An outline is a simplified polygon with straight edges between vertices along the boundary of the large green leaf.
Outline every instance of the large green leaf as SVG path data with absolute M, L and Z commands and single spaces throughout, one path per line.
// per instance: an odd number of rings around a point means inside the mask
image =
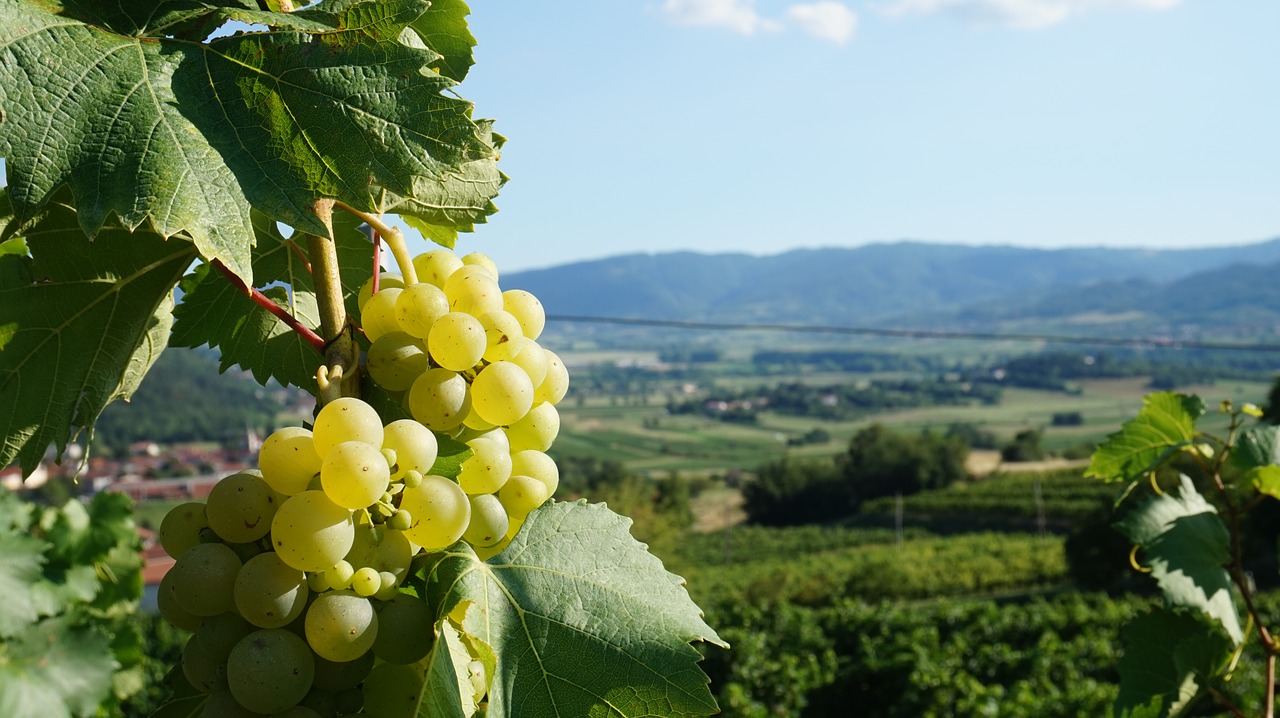
M 1243 472 L 1245 480 L 1249 482 L 1260 492 L 1280 499 L 1280 437 L 1280 427 L 1267 425 L 1252 427 L 1241 434 L 1230 455 L 1231 463 Z
M 1232 643 L 1220 630 L 1190 615 L 1165 609 L 1156 609 L 1135 619 L 1123 628 L 1121 634 L 1125 652 L 1117 666 L 1120 677 L 1120 688 L 1114 707 L 1115 718 L 1163 718 L 1180 715 L 1191 705 L 1205 685 L 1207 679 L 1218 675 L 1232 651 Z
M 448 619 L 441 619 L 437 624 L 436 639 L 431 652 L 426 659 L 426 678 L 419 705 L 418 715 L 422 718 L 467 718 L 476 712 L 476 701 L 468 675 L 468 665 L 471 659 L 459 634 Z
M 433 0 L 429 9 L 410 26 L 427 45 L 442 57 L 432 65 L 442 74 L 459 82 L 463 80 L 473 63 L 473 50 L 476 44 L 476 39 L 469 30 L 466 18 L 470 11 L 464 0 Z
M 91 716 L 96 714 L 100 703 L 111 693 L 113 673 L 117 666 L 110 649 L 110 641 L 106 635 L 93 629 L 72 626 L 61 618 L 51 618 L 40 622 L 5 644 L 5 650 L 0 653 L 0 714 L 8 718 L 56 718 L 64 716 Z
M 206 264 L 182 282 L 184 297 L 174 313 L 175 319 L 172 341 L 176 346 L 196 347 L 205 344 L 220 350 L 222 371 L 236 364 L 249 371 L 264 385 L 270 379 L 314 392 L 316 371 L 323 362 L 323 356 L 276 316 L 254 303 L 238 286 Z M 253 273 L 264 294 L 289 312 L 299 322 L 315 330 L 319 325 L 319 314 L 313 280 L 305 265 L 305 240 L 285 240 L 273 220 L 258 211 L 253 213 L 257 243 L 253 255 Z M 339 212 L 334 215 L 334 231 L 348 309 L 353 310 L 359 286 L 372 274 L 372 248 L 367 236 L 357 229 L 359 223 L 350 214 Z
M 0 612 L 0 640 L 6 639 L 17 634 L 39 617 L 40 611 L 31 587 L 42 578 L 43 553 L 47 546 L 42 540 L 17 532 L 0 530 L 0 596 L 4 596 L 4 610 Z
M 1190 479 L 1183 475 L 1178 491 L 1153 497 L 1127 514 L 1116 527 L 1142 548 L 1144 560 L 1170 604 L 1202 611 L 1218 623 L 1237 644 L 1244 639 L 1232 594 L 1232 582 L 1225 566 L 1230 562 L 1230 535 L 1215 509 L 1196 490 Z
M 63 185 L 71 188 L 84 232 L 94 236 L 113 213 L 130 229 L 146 224 L 162 236 L 187 235 L 207 259 L 216 259 L 248 280 L 253 238 L 250 205 L 285 223 L 319 234 L 324 229 L 310 210 L 316 197 L 330 197 L 370 211 L 387 192 L 433 202 L 434 189 L 472 163 L 496 158 L 496 150 L 471 118 L 471 104 L 446 92 L 456 81 L 430 67 L 442 59 L 409 27 L 429 9 L 428 0 L 335 0 L 294 14 L 259 12 L 250 3 L 126 0 L 115 4 L 73 0 L 0 0 L 0 154 L 6 158 L 12 196 L 19 220 L 31 218 Z M 274 32 L 242 33 L 203 43 L 203 33 L 231 18 L 267 25 Z
M 1085 476 L 1100 478 L 1107 481 L 1131 481 L 1139 479 L 1150 471 L 1172 452 L 1188 444 L 1195 437 L 1195 422 L 1204 412 L 1203 402 L 1197 397 L 1168 392 L 1149 394 L 1144 400 L 1144 406 L 1135 418 L 1125 423 L 1120 432 L 1112 433 L 1093 455 Z
M 0 467 L 17 459 L 25 472 L 33 471 L 51 443 L 64 450 L 74 427 L 89 428 L 108 402 L 131 396 L 148 369 L 167 344 L 175 285 L 196 254 L 189 241 L 167 240 L 150 231 L 129 232 L 117 227 L 104 227 L 92 243 L 84 233 L 74 210 L 61 200 L 50 204 L 24 233 L 32 256 L 0 254 Z
M 488 716 L 671 716 L 707 715 L 717 710 L 698 662 L 701 656 L 689 643 L 700 640 L 725 645 L 706 623 L 683 587 L 683 580 L 671 574 L 628 533 L 630 520 L 612 513 L 603 504 L 554 503 L 533 512 L 509 547 L 483 563 L 463 543 L 446 554 L 428 575 L 428 598 L 443 615 L 460 602 L 472 601 L 463 621 L 463 630 L 492 647 L 498 659 L 490 684 Z

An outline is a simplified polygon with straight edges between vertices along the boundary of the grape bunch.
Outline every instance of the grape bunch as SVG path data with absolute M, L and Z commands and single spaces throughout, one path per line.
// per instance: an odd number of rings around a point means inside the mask
M 278 716 L 282 718 L 407 718 L 416 714 L 435 631 L 433 614 L 424 601 L 403 590 L 415 556 L 441 551 L 465 540 L 482 559 L 497 553 L 513 538 L 527 515 L 554 494 L 560 475 L 547 452 L 560 427 L 554 406 L 566 392 L 569 378 L 557 356 L 536 343 L 546 317 L 536 298 L 519 290 L 500 292 L 491 259 L 477 254 L 461 258 L 441 249 L 415 258 L 415 269 L 426 281 L 407 286 L 394 275 L 383 275 L 379 292 L 367 286 L 360 299 L 363 330 L 371 341 L 366 364 L 371 379 L 390 392 L 399 393 L 411 417 L 384 424 L 376 409 L 357 398 L 345 397 L 326 403 L 310 428 L 288 427 L 269 435 L 259 452 L 259 469 L 242 471 L 218 481 L 205 502 L 182 503 L 165 516 L 158 533 L 162 546 L 176 562 L 160 584 L 159 611 L 168 623 L 190 632 L 180 667 L 189 684 L 208 695 L 203 716 Z M 433 472 L 444 435 L 465 443 L 470 450 L 453 479 Z M 475 660 L 468 669 L 478 700 L 484 692 L 483 664 Z

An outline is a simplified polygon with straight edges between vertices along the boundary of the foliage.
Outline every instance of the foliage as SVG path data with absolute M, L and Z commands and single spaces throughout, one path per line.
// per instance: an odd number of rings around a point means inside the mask
M 1040 429 L 1027 429 L 1017 432 L 1012 441 L 1001 449 L 1001 458 L 1005 461 L 1015 462 L 1036 461 L 1043 460 L 1046 454 L 1041 444 L 1043 433 Z
M 939 489 L 966 478 L 965 460 L 969 451 L 965 445 L 927 433 L 914 437 L 894 432 L 877 423 L 855 434 L 850 441 L 847 456 L 841 457 L 842 471 L 857 502 L 897 494 L 910 495 L 926 489 Z

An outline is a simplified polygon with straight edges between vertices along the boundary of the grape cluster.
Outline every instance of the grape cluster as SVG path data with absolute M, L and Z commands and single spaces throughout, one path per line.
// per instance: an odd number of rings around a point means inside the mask
M 159 541 L 176 563 L 160 584 L 159 611 L 171 625 L 192 632 L 183 652 L 181 670 L 191 686 L 210 695 L 203 716 L 235 716 L 407 718 L 416 714 L 434 636 L 434 619 L 424 601 L 400 590 L 416 555 L 439 551 L 465 539 L 483 559 L 500 551 L 514 536 L 527 515 L 555 493 L 559 469 L 546 453 L 560 426 L 554 406 L 566 392 L 569 378 L 558 356 L 536 344 L 545 319 L 541 304 L 526 291 L 499 291 L 493 262 L 479 253 L 461 258 L 441 249 L 414 259 L 415 269 L 426 281 L 407 286 L 394 275 L 383 275 L 379 292 L 367 286 L 360 296 L 362 327 L 371 342 L 366 367 L 372 379 L 390 392 L 400 392 L 412 418 L 384 424 L 374 408 L 357 398 L 334 399 L 317 412 L 312 428 L 288 427 L 269 435 L 259 454 L 259 470 L 246 470 L 219 480 L 205 501 L 177 505 L 161 522 Z M 439 454 L 439 435 L 463 441 L 471 449 L 455 480 L 431 473 Z M 478 698 L 484 691 L 483 663 L 468 667 Z

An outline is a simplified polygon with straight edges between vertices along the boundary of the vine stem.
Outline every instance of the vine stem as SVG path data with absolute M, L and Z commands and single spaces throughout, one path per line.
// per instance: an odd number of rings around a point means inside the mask
M 392 253 L 400 270 L 406 287 L 417 283 L 416 270 L 413 265 L 402 230 L 385 222 L 379 216 L 358 210 L 340 202 L 334 202 L 336 206 L 350 213 L 370 225 L 383 239 Z
M 259 306 L 271 313 L 291 329 L 299 334 L 307 343 L 319 353 L 323 354 L 325 350 L 325 341 L 311 328 L 303 324 L 287 310 L 272 300 L 256 288 L 247 286 L 242 280 L 218 260 L 212 260 L 211 265 L 235 286 L 245 293 Z
M 325 340 L 325 371 L 318 378 L 321 390 L 319 399 L 322 404 L 332 399 L 335 393 L 344 396 L 358 396 L 358 378 L 357 365 L 358 349 L 348 323 L 343 297 L 336 245 L 333 239 L 332 216 L 334 199 L 318 199 L 311 209 L 327 229 L 327 236 L 307 235 L 308 247 L 320 316 L 322 336 Z M 337 390 L 325 386 L 325 376 L 336 380 Z
M 1276 659 L 1276 654 L 1274 650 L 1269 650 L 1267 655 L 1266 666 L 1266 683 L 1265 706 L 1264 718 L 1274 718 L 1275 697 L 1276 681 L 1275 677 Z

